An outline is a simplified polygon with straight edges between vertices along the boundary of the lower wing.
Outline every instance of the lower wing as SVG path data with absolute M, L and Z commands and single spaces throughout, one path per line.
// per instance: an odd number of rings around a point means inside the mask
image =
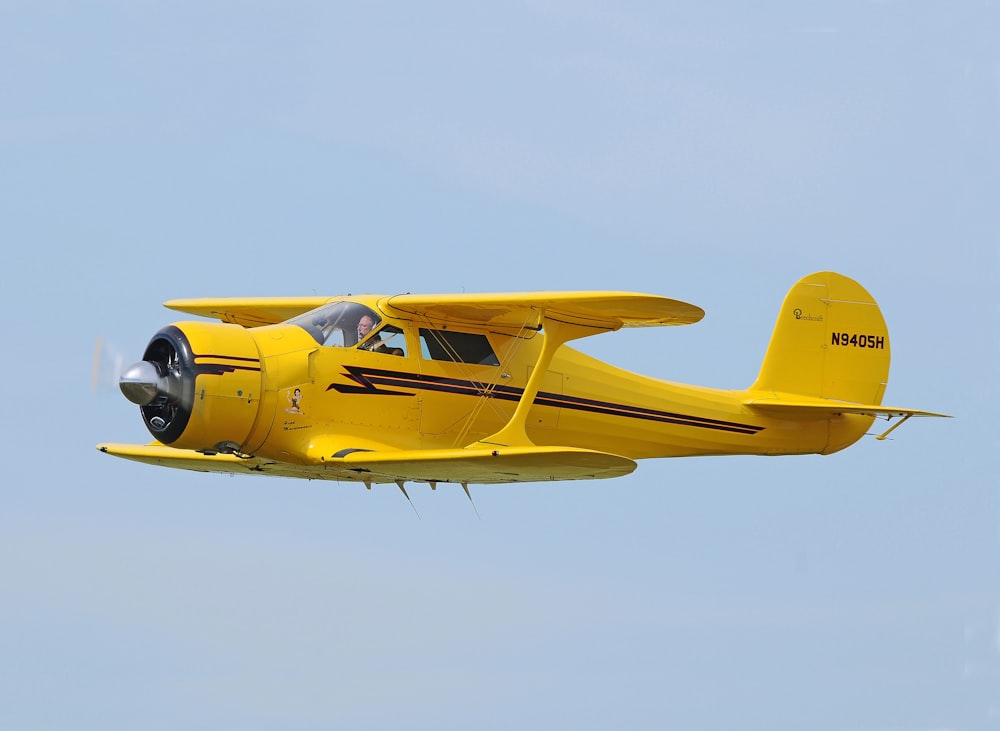
M 105 443 L 98 445 L 99 451 L 127 459 L 156 465 L 204 472 L 261 474 L 306 479 L 346 480 L 370 483 L 387 483 L 411 481 L 489 484 L 611 478 L 630 474 L 637 466 L 632 459 L 598 451 L 563 447 L 499 447 L 495 449 L 457 449 L 374 451 L 355 451 L 342 456 L 327 458 L 322 465 L 302 465 L 230 454 L 205 454 L 191 450 L 176 449 L 157 443 L 138 445 Z
M 461 449 L 355 452 L 331 461 L 358 475 L 354 479 L 371 479 L 375 481 L 415 480 L 433 482 L 475 483 L 480 484 L 611 478 L 630 474 L 637 466 L 632 459 L 598 451 L 565 447 L 518 446 L 489 449 Z

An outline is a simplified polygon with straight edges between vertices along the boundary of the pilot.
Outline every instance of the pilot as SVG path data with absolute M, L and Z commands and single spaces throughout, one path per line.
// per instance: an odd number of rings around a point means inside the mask
M 368 341 L 361 343 L 360 348 L 368 351 L 382 353 L 386 353 L 403 356 L 404 352 L 400 347 L 388 347 L 377 332 Z M 374 319 L 370 315 L 365 315 L 360 318 L 357 330 L 358 334 L 358 340 L 363 341 L 370 333 L 376 323 Z M 398 332 L 400 331 L 390 328 L 390 332 Z M 392 336 L 390 333 L 390 340 Z
M 375 325 L 375 321 L 373 317 L 366 314 L 361 317 L 357 326 L 358 342 L 364 341 Z M 379 336 L 375 335 L 368 342 L 364 342 L 360 347 L 363 349 L 375 352 L 386 352 L 386 347 Z

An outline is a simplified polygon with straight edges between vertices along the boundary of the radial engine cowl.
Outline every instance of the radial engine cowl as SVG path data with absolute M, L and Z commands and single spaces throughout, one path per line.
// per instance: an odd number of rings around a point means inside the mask
M 139 405 L 145 425 L 157 441 L 177 447 L 201 450 L 217 450 L 222 443 L 230 450 L 245 441 L 254 423 L 262 391 L 260 358 L 254 340 L 246 330 L 236 325 L 195 322 L 166 326 L 152 338 L 141 361 L 127 368 L 120 377 L 119 385 L 126 398 Z

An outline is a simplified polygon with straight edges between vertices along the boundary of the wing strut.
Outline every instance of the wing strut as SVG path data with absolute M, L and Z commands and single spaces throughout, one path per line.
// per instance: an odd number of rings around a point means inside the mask
M 537 360 L 513 415 L 504 427 L 494 434 L 471 445 L 467 448 L 489 448 L 497 446 L 535 446 L 526 434 L 526 419 L 553 357 L 560 346 L 569 341 L 594 334 L 595 327 L 561 321 L 548 318 L 542 313 L 543 344 Z

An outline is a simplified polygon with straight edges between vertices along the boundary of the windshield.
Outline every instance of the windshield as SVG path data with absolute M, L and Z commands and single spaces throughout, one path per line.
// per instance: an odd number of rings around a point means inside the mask
M 344 347 L 354 347 L 381 323 L 381 318 L 371 309 L 358 303 L 343 301 L 321 307 L 289 320 L 289 324 L 297 325 L 309 332 L 320 345 Z

